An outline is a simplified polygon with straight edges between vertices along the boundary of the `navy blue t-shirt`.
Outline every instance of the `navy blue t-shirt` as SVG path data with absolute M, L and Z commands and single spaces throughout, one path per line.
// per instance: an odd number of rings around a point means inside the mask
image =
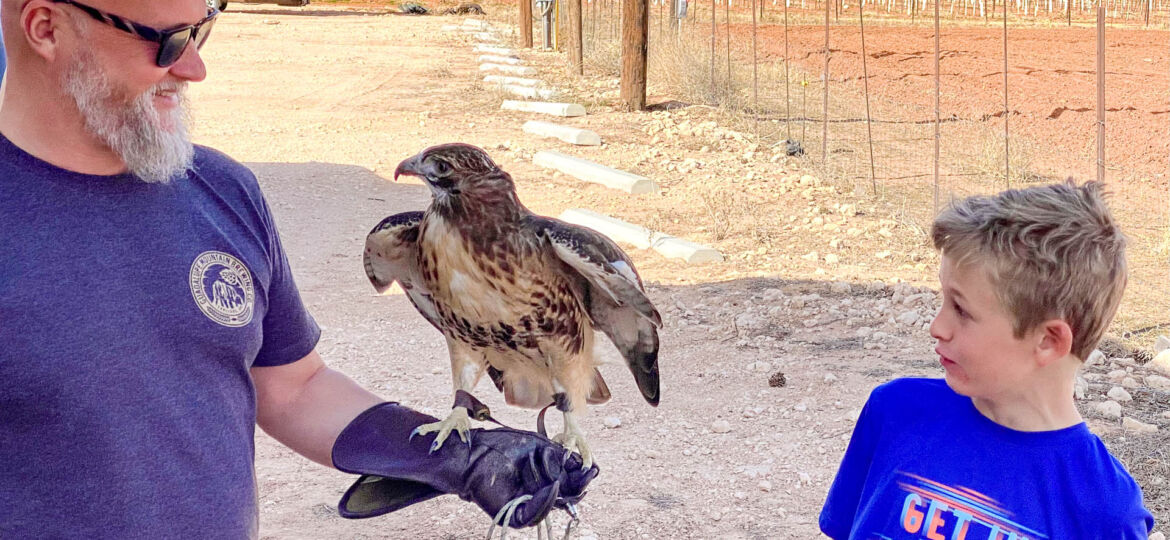
M 31 156 L 0 135 L 0 538 L 247 538 L 258 534 L 254 468 L 255 391 L 248 368 L 292 363 L 311 352 L 320 336 L 318 327 L 303 307 L 272 219 L 253 174 L 242 165 L 211 149 L 197 146 L 193 170 L 167 184 L 148 184 L 129 175 L 95 176 L 66 171 Z
M 1084 423 L 1056 431 L 1021 432 L 996 424 L 978 412 L 970 398 L 957 394 L 941 379 L 898 379 L 875 388 L 864 408 L 820 516 L 820 529 L 833 539 L 1030 540 L 1119 540 L 1146 539 L 1154 520 L 1143 506 L 1141 492 L 1135 481 Z

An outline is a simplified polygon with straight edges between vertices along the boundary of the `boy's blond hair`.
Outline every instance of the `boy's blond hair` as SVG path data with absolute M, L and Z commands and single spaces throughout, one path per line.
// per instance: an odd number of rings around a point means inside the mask
M 1062 319 L 1071 326 L 1073 337 L 1071 353 L 1082 360 L 1094 349 L 1117 311 L 1127 280 L 1127 268 L 1124 251 L 1126 240 L 1105 203 L 1102 185 L 1095 181 L 1078 186 L 1070 179 L 1062 184 L 1008 190 L 993 196 L 974 196 L 955 202 L 935 219 L 931 233 L 934 246 L 959 266 L 978 264 L 985 268 L 998 298 L 1012 317 L 1015 337 L 1020 338 L 1045 320 Z

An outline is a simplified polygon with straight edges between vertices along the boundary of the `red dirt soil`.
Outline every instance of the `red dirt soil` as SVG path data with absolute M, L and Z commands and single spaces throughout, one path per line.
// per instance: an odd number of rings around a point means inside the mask
M 1039 148 L 1034 172 L 1060 177 L 1071 175 L 1082 179 L 1094 177 L 1096 168 L 1096 29 L 1095 28 L 1009 29 L 1009 121 L 1012 137 L 1026 137 Z M 1168 84 L 1167 31 L 1106 29 L 1106 159 L 1111 179 L 1151 178 L 1165 173 L 1170 155 L 1167 92 Z M 866 25 L 866 45 L 870 94 L 892 106 L 876 110 L 874 119 L 933 120 L 934 95 L 934 37 L 932 28 Z M 1002 27 L 943 27 L 941 34 L 941 117 L 953 116 L 1003 130 L 1003 54 Z M 831 26 L 831 82 L 862 88 L 861 32 L 854 26 Z M 789 46 L 793 64 L 816 77 L 824 67 L 824 29 L 818 26 L 794 26 L 789 29 Z M 761 61 L 776 61 L 784 56 L 783 26 L 761 26 L 759 36 Z M 751 25 L 734 25 L 735 40 L 750 42 Z

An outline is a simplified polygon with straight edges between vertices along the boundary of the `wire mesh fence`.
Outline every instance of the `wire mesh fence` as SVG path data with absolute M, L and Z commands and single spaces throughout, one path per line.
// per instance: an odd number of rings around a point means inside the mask
M 1112 196 L 1112 206 L 1130 239 L 1131 282 L 1113 331 L 1145 348 L 1169 325 L 1167 286 L 1170 239 L 1168 104 L 1166 89 L 1170 86 L 1170 4 L 1156 1 L 1018 0 L 870 0 L 863 3 L 847 0 L 698 0 L 681 9 L 677 0 L 666 0 L 650 5 L 649 84 L 654 92 L 684 102 L 717 107 L 764 148 L 796 142 L 804 149 L 803 167 L 866 196 L 900 200 L 910 220 L 926 231 L 938 208 L 952 198 L 1065 179 L 1090 180 L 1102 174 Z M 585 0 L 583 25 L 585 72 L 616 77 L 620 71 L 621 29 L 619 0 Z M 1098 48 L 1097 14 L 1102 11 L 1104 24 Z M 1099 74 L 1098 51 L 1103 52 L 1103 82 Z M 1099 123 L 1098 106 L 1103 100 L 1104 123 Z M 1103 146 L 1098 146 L 1098 129 L 1103 126 Z

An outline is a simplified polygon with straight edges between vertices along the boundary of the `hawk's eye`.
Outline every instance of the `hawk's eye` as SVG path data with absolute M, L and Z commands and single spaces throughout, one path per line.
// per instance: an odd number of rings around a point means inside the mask
M 450 175 L 452 171 L 450 164 L 443 160 L 439 159 L 433 159 L 430 163 L 429 172 L 431 176 L 437 179 L 440 178 L 444 178 Z

